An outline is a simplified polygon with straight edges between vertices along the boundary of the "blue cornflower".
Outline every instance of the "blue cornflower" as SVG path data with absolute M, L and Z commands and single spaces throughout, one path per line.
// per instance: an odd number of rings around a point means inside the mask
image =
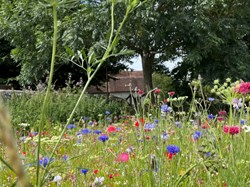
M 172 110 L 171 107 L 167 106 L 169 105 L 163 104 L 161 106 L 161 111 L 164 113 L 172 112 L 170 111 Z
M 166 140 L 170 137 L 169 136 L 165 131 L 161 136 L 161 138 L 164 140 Z
M 87 134 L 92 132 L 92 131 L 88 129 L 83 129 L 81 130 L 81 134 L 84 134 L 82 135 Z
M 168 148 L 167 149 L 168 153 L 175 154 L 180 152 L 180 148 L 178 146 L 174 145 L 170 145 L 166 147 Z
M 145 124 L 144 127 L 146 129 L 150 129 L 150 130 L 155 128 L 155 125 L 153 124 Z
M 72 130 L 70 129 L 75 129 L 76 127 L 77 126 L 73 124 L 69 124 L 67 127 L 67 129 Z
M 44 157 L 39 160 L 39 164 L 43 166 L 44 167 L 45 167 L 50 163 L 54 161 L 54 158 L 52 158 L 49 160 L 50 159 L 46 156 L 47 157 Z
M 177 121 L 176 120 L 175 125 L 179 128 L 183 127 L 181 125 L 181 121 Z
M 94 122 L 90 121 L 89 120 L 88 125 L 93 125 L 93 123 Z
M 202 136 L 202 133 L 199 131 L 195 131 L 195 133 L 193 135 L 194 140 L 196 140 Z
M 211 152 L 206 152 L 208 153 L 203 154 L 208 157 L 211 156 Z
M 246 121 L 247 120 L 241 119 L 240 122 L 241 125 L 244 125 Z
M 67 161 L 69 157 L 68 155 L 64 155 L 62 159 L 65 161 Z
M 153 121 L 157 124 L 160 122 L 158 121 L 160 120 L 156 119 Z
M 85 175 L 86 175 L 89 170 L 84 168 L 82 170 L 81 168 L 81 173 Z
M 109 111 L 105 111 L 105 114 L 108 115 L 111 113 Z
M 103 142 L 107 141 L 109 138 L 106 134 L 102 134 L 102 135 L 98 137 L 98 141 L 99 140 Z
M 94 130 L 93 132 L 96 134 L 101 134 L 103 132 L 100 130 Z
M 88 121 L 89 119 L 89 117 L 84 117 L 83 119 L 84 121 Z
M 215 98 L 209 97 L 208 100 L 209 101 L 211 102 L 215 100 Z
M 208 119 L 213 119 L 215 116 L 213 114 L 209 114 L 208 117 Z

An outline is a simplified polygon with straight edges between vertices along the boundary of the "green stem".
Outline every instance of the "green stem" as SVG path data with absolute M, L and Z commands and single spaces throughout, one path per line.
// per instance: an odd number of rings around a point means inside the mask
M 0 161 L 12 171 L 12 172 L 16 174 L 16 173 L 12 167 L 1 157 L 0 156 Z
M 38 139 L 37 158 L 37 162 L 36 179 L 36 186 L 41 186 L 41 181 L 39 177 L 39 171 L 40 169 L 39 160 L 41 145 L 41 133 L 43 129 L 44 121 L 45 123 L 46 117 L 45 112 L 47 108 L 48 100 L 52 83 L 53 76 L 54 70 L 55 59 L 56 53 L 57 35 L 57 2 L 54 2 L 54 4 L 52 4 L 53 18 L 53 25 L 54 29 L 53 38 L 53 46 L 52 51 L 51 62 L 49 78 L 48 84 L 45 97 L 43 102 L 41 114 L 41 121 L 39 125 L 39 132 L 38 130 L 39 135 Z
M 116 44 L 116 41 L 127 18 L 131 10 L 131 8 L 128 8 L 125 15 L 123 20 L 120 25 L 115 36 L 110 45 L 105 52 L 103 56 L 100 60 L 96 61 L 99 62 L 96 64 L 98 64 L 96 68 L 92 74 L 90 75 L 89 73 L 88 79 L 79 97 L 77 102 L 68 119 L 62 131 L 56 144 L 53 149 L 53 150 L 50 155 L 49 160 L 53 157 L 58 146 L 67 128 L 67 126 L 73 118 L 74 115 L 76 110 L 78 107 L 87 89 L 92 79 L 93 79 L 97 72 L 105 61 L 109 56 L 110 52 L 112 51 Z M 39 184 L 43 184 L 45 177 L 46 172 L 47 172 L 50 165 L 48 164 L 45 168 L 43 173 L 41 183 Z M 114 21 L 114 16 L 115 15 L 111 14 L 112 24 Z M 111 30 L 110 41 L 112 38 L 114 30 Z M 113 6 L 114 2 L 112 2 L 112 9 L 115 7 Z

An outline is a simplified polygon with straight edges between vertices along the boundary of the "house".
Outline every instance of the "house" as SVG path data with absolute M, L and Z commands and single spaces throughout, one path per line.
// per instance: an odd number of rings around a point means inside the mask
M 108 80 L 109 81 L 104 83 L 100 86 L 91 86 L 87 89 L 88 94 L 100 95 L 106 95 L 110 97 L 114 97 L 123 99 L 127 100 L 130 96 L 133 91 L 137 88 L 143 90 L 144 86 L 144 82 L 143 73 L 142 71 L 121 71 L 120 73 L 113 75 L 109 75 L 110 79 Z

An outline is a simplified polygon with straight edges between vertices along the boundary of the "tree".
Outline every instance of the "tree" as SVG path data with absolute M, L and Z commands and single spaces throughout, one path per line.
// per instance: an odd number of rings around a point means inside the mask
M 9 41 L 14 48 L 11 51 L 11 56 L 15 61 L 20 63 L 21 68 L 21 72 L 18 79 L 22 85 L 36 85 L 40 80 L 45 81 L 48 73 L 52 44 L 51 39 L 53 30 L 52 25 L 52 19 L 50 11 L 38 0 L 22 0 L 20 1 L 14 0 L 10 2 L 7 0 L 1 0 L 0 15 L 0 35 L 5 39 Z M 106 29 L 106 27 L 96 27 L 98 21 L 102 15 L 107 9 L 103 9 L 103 3 L 83 1 L 72 0 L 74 6 L 69 9 L 64 9 L 63 7 L 59 7 L 58 14 L 58 50 L 55 68 L 55 83 L 58 86 L 63 86 L 69 72 L 74 76 L 72 77 L 76 82 L 82 77 L 84 81 L 85 76 L 84 71 L 78 68 L 72 64 L 69 59 L 69 54 L 65 51 L 65 46 L 70 47 L 76 54 L 78 50 L 84 49 L 88 54 L 88 49 L 94 45 L 94 49 L 97 54 L 102 52 L 101 49 L 104 36 L 101 29 Z M 118 63 L 120 61 L 115 58 L 111 58 L 102 68 L 103 68 L 97 76 L 99 80 L 96 79 L 91 83 L 98 84 L 100 80 L 105 80 L 106 76 L 102 76 L 102 71 L 106 71 L 106 69 L 115 73 L 119 70 L 127 67 L 125 65 Z
M 175 57 L 179 54 L 182 48 L 182 37 L 185 36 L 185 32 L 190 29 L 190 26 L 193 20 L 194 12 L 193 8 L 194 8 L 195 1 L 185 0 L 149 0 L 141 5 L 130 17 L 124 30 L 123 36 L 121 40 L 122 45 L 127 46 L 127 48 L 134 50 L 137 54 L 141 55 L 145 86 L 145 90 L 149 90 L 153 88 L 152 77 L 153 69 L 156 64 L 159 64 L 164 62 Z M 119 15 L 119 12 L 116 14 Z
M 12 60 L 10 56 L 10 52 L 12 49 L 13 48 L 6 40 L 0 39 L 0 47 L 1 45 L 0 52 L 0 84 L 13 84 L 11 85 L 15 88 L 18 88 L 19 86 L 17 82 L 16 80 L 15 82 L 15 78 L 20 72 L 20 67 L 18 67 L 16 63 Z
M 192 29 L 185 33 L 187 36 L 183 42 L 183 62 L 178 67 L 174 69 L 172 73 L 174 77 L 176 85 L 186 85 L 190 79 L 197 78 L 199 74 L 203 77 L 204 83 L 209 84 L 215 79 L 224 80 L 229 77 L 235 80 L 239 79 L 250 80 L 250 75 L 248 71 L 250 67 L 250 59 L 249 42 L 248 38 L 250 29 L 250 13 L 249 15 L 250 5 L 249 1 L 239 0 L 228 0 L 224 1 L 210 1 L 202 2 L 196 5 L 196 16 Z

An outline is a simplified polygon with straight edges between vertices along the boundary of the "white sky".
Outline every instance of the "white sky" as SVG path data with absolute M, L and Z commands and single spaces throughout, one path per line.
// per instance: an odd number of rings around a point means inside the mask
M 134 63 L 132 65 L 128 64 L 130 68 L 134 69 L 135 70 L 142 70 L 142 68 L 141 57 L 139 56 L 135 56 L 137 57 L 134 57 L 131 59 Z M 165 62 L 165 64 L 169 69 L 170 71 L 178 64 L 176 63 L 182 59 L 178 58 L 174 61 L 169 61 Z

